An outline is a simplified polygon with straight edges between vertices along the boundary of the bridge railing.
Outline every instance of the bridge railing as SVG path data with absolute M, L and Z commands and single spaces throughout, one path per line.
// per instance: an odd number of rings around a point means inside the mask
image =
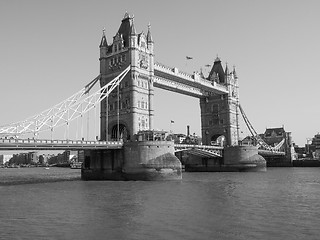
M 14 138 L 8 139 L 4 138 L 0 139 L 0 147 L 2 143 L 3 144 L 10 144 L 29 145 L 36 145 L 34 144 L 43 145 L 43 144 L 50 145 L 99 145 L 103 146 L 106 145 L 123 145 L 123 141 L 97 141 L 77 140 L 57 140 L 37 139 L 12 139 Z
M 187 149 L 194 148 L 202 149 L 217 150 L 222 150 L 223 148 L 224 147 L 209 145 L 202 145 L 186 144 L 174 144 L 174 147 L 179 148 L 183 148 Z

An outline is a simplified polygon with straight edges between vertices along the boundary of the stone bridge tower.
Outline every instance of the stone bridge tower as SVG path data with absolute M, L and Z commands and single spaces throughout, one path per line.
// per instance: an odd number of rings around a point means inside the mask
M 238 89 L 238 80 L 235 69 L 230 73 L 227 65 L 224 71 L 221 64 L 221 60 L 217 57 L 211 70 L 208 77 L 208 80 L 212 81 L 212 84 L 218 83 L 227 86 L 228 90 L 228 93 L 223 95 L 215 95 L 200 99 L 202 135 L 202 140 L 204 145 L 217 144 L 224 146 L 231 146 L 238 145 L 239 136 L 238 109 L 239 102 Z
M 124 70 L 129 64 L 132 68 L 122 81 L 118 89 L 116 88 L 108 98 L 101 102 L 100 125 L 100 132 L 101 140 L 115 140 L 119 138 L 126 140 L 132 139 L 133 135 L 140 130 L 148 130 L 153 129 L 153 118 L 154 114 L 153 103 L 154 89 L 153 85 L 154 65 L 153 41 L 149 24 L 147 34 L 143 32 L 137 34 L 134 24 L 134 17 L 126 13 L 116 34 L 113 38 L 113 42 L 108 44 L 104 31 L 100 45 L 100 71 L 101 77 L 100 82 L 101 88 Z

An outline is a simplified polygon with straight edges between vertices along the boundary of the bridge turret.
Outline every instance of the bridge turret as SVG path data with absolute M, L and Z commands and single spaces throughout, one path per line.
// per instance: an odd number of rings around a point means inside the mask
M 225 72 L 225 81 L 226 83 L 228 78 L 230 74 L 230 72 L 228 67 L 228 63 L 226 63 Z
M 100 49 L 107 49 L 108 46 L 107 41 L 105 34 L 105 27 L 103 30 L 102 40 L 101 38 L 100 47 L 99 45 Z
M 101 63 L 102 74 L 100 82 L 102 86 L 106 84 L 119 74 L 123 69 L 129 65 L 131 66 L 130 71 L 122 81 L 117 89 L 106 100 L 101 103 L 101 139 L 114 139 L 121 138 L 128 140 L 140 131 L 153 129 L 153 118 L 154 112 L 153 105 L 154 87 L 153 89 L 154 71 L 154 64 L 153 41 L 149 25 L 147 34 L 142 33 L 137 33 L 134 22 L 134 16 L 125 13 L 118 30 L 113 39 L 112 44 L 107 44 L 104 38 L 101 45 L 106 49 L 106 62 Z
M 132 17 L 131 21 L 130 32 L 130 46 L 131 48 L 135 48 L 137 45 L 137 41 L 138 37 L 135 29 L 134 23 L 134 19 Z
M 221 64 L 221 61 L 219 57 L 217 56 L 215 60 L 212 68 L 209 74 L 208 79 L 208 80 L 212 81 L 222 84 L 226 83 L 225 82 L 225 73 Z
M 211 81 L 225 85 L 228 89 L 228 93 L 221 95 L 213 95 L 200 99 L 201 115 L 202 137 L 204 144 L 215 144 L 233 146 L 238 144 L 239 133 L 238 114 L 238 107 L 239 103 L 238 98 L 238 89 L 237 78 L 234 78 L 234 74 L 230 72 L 227 64 L 225 70 L 224 70 L 221 64 L 221 59 L 217 57 L 211 70 L 208 79 Z
M 238 79 L 236 72 L 236 69 L 234 64 L 233 69 L 233 71 L 232 72 L 235 79 Z
M 152 53 L 153 51 L 153 44 L 154 44 L 151 32 L 151 25 L 149 22 L 148 27 L 147 38 L 147 42 L 148 48 Z
M 103 29 L 102 39 L 101 40 L 99 48 L 100 48 L 100 74 L 106 74 L 106 68 L 104 66 L 106 65 L 107 57 L 108 46 L 107 41 L 105 34 L 105 29 Z

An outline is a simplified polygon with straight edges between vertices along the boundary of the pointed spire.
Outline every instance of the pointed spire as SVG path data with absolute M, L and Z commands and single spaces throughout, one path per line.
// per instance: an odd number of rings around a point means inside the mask
M 201 67 L 200 69 L 200 77 L 203 79 L 205 79 L 205 77 L 203 73 L 203 69 Z
M 151 25 L 149 22 L 148 26 L 147 39 L 148 44 L 149 43 L 153 43 L 153 41 L 151 33 Z
M 229 75 L 230 71 L 229 73 L 228 64 L 226 61 L 225 74 L 225 75 Z
M 208 77 L 209 80 L 218 82 L 219 83 L 224 83 L 225 81 L 225 72 L 222 66 L 220 58 L 219 59 L 218 54 L 215 60 L 211 70 Z
M 107 41 L 105 34 L 105 28 L 103 28 L 103 32 L 101 42 L 99 47 L 101 48 L 102 47 L 107 47 L 108 46 Z
M 134 18 L 132 18 L 131 22 L 130 35 L 136 35 L 136 31 L 134 25 Z
M 218 57 L 218 53 L 217 56 L 214 62 L 221 62 L 220 58 Z
M 123 20 L 129 18 L 130 16 L 128 12 L 126 10 Z
M 236 71 L 236 67 L 237 66 L 233 65 L 233 72 L 235 79 L 237 76 Z

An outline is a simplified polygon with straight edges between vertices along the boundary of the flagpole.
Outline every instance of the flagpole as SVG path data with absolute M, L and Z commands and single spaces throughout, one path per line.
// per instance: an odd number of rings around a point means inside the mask
M 174 124 L 174 121 L 172 119 L 170 122 L 170 133 L 173 133 L 172 128 L 172 124 Z

